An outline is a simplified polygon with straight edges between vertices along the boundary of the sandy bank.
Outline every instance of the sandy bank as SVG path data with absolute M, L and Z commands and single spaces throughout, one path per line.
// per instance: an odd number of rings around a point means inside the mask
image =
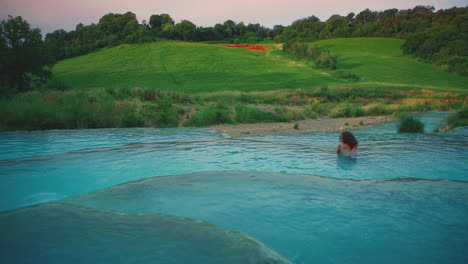
M 294 122 L 270 123 L 257 123 L 249 124 L 227 125 L 217 125 L 209 127 L 210 128 L 227 134 L 233 137 L 239 137 L 274 134 L 299 134 L 315 132 L 326 132 L 350 130 L 358 128 L 371 126 L 392 120 L 392 118 L 387 116 L 372 116 L 370 117 L 344 118 L 331 118 L 309 119 Z M 295 129 L 295 124 L 298 124 L 298 129 Z

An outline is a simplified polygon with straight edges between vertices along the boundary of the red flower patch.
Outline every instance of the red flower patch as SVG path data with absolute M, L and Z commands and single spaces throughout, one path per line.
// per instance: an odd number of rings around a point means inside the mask
M 227 47 L 236 48 L 242 48 L 250 50 L 266 52 L 267 50 L 267 46 L 257 45 L 232 45 L 224 44 L 223 46 Z

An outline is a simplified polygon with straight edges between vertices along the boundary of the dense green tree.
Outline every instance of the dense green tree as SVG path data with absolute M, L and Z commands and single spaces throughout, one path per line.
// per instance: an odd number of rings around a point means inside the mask
M 150 17 L 149 24 L 151 28 L 156 29 L 162 29 L 163 25 L 168 24 L 173 25 L 175 24 L 173 19 L 171 18 L 169 14 L 162 14 L 158 15 L 153 15 Z
M 50 75 L 50 66 L 55 62 L 43 44 L 42 40 L 42 36 L 39 29 L 32 29 L 27 21 L 23 20 L 21 16 L 15 17 L 9 16 L 7 20 L 2 20 L 0 24 L 0 84 L 2 94 L 6 92 L 8 88 L 23 92 L 31 89 L 34 85 L 45 82 Z
M 174 26 L 174 29 L 177 35 L 182 39 L 186 41 L 189 40 L 193 39 L 196 29 L 196 25 L 191 22 L 187 20 L 184 20 Z
M 292 32 L 287 32 L 285 29 L 285 33 L 286 32 L 292 36 L 296 35 L 298 39 L 302 40 L 303 41 L 315 41 L 319 39 L 319 35 L 322 30 L 324 26 L 322 22 L 316 17 L 314 16 L 310 16 L 310 17 L 294 21 L 291 26 L 292 30 Z

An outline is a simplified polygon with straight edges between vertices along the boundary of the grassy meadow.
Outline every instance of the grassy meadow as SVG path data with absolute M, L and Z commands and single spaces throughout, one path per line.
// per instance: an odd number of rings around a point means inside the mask
M 402 55 L 400 47 L 404 40 L 376 38 L 333 39 L 310 43 L 328 50 L 337 57 L 338 71 L 359 75 L 359 81 L 336 77 L 336 71 L 317 69 L 310 61 L 300 60 L 294 56 L 281 50 L 281 44 L 266 44 L 267 52 L 227 47 L 217 44 L 186 43 L 172 41 L 118 46 L 58 62 L 53 69 L 53 78 L 44 89 L 15 95 L 10 98 L 0 99 L 0 130 L 27 130 L 146 126 L 157 127 L 204 126 L 225 123 L 283 122 L 328 116 L 333 118 L 384 115 L 402 116 L 406 113 L 433 110 L 459 110 L 466 104 L 468 78 L 445 72 L 433 65 L 423 63 Z
M 405 41 L 400 39 L 376 38 L 340 38 L 320 41 L 312 43 L 320 46 L 325 49 L 329 50 L 338 57 L 338 69 L 355 73 L 362 78 L 360 85 L 371 86 L 399 86 L 416 87 L 433 90 L 447 92 L 457 92 L 466 93 L 468 90 L 468 78 L 449 73 L 438 68 L 434 65 L 420 62 L 415 59 L 402 54 L 400 47 Z
M 311 88 L 319 85 L 331 83 L 338 84 L 344 82 L 323 74 L 308 67 L 277 54 L 275 45 L 268 45 L 274 52 L 265 52 L 252 51 L 240 48 L 232 48 L 219 45 L 207 45 L 177 42 L 158 42 L 146 44 L 123 45 L 59 62 L 53 69 L 54 76 L 58 79 L 67 83 L 75 89 L 84 90 L 106 88 L 131 88 L 135 87 L 159 89 L 192 93 L 230 90 L 247 91 L 261 91 L 283 89 Z
M 304 62 L 298 61 L 279 49 L 277 44 L 266 44 L 269 48 L 268 52 L 253 51 L 240 48 L 231 48 L 220 45 L 176 42 L 160 42 L 130 45 L 123 45 L 59 62 L 53 69 L 54 76 L 75 89 L 84 90 L 107 88 L 131 88 L 138 87 L 194 93 L 233 90 L 246 92 L 285 89 L 309 89 L 324 85 L 332 86 L 401 87 L 421 88 L 439 91 L 466 93 L 468 78 L 445 72 L 433 65 L 420 62 L 402 54 L 400 47 L 404 41 L 399 39 L 377 38 L 349 38 L 345 39 L 333 39 L 315 42 L 310 45 L 318 45 L 337 55 L 339 70 L 355 73 L 362 79 L 357 83 L 333 77 L 332 72 L 314 68 Z

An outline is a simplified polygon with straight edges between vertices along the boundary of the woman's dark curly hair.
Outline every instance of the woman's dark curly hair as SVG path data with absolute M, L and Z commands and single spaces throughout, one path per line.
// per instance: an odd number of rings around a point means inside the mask
M 349 145 L 350 148 L 353 149 L 357 147 L 358 145 L 358 143 L 356 139 L 352 133 L 347 131 L 344 132 L 343 131 L 340 137 L 342 139 L 343 143 Z

